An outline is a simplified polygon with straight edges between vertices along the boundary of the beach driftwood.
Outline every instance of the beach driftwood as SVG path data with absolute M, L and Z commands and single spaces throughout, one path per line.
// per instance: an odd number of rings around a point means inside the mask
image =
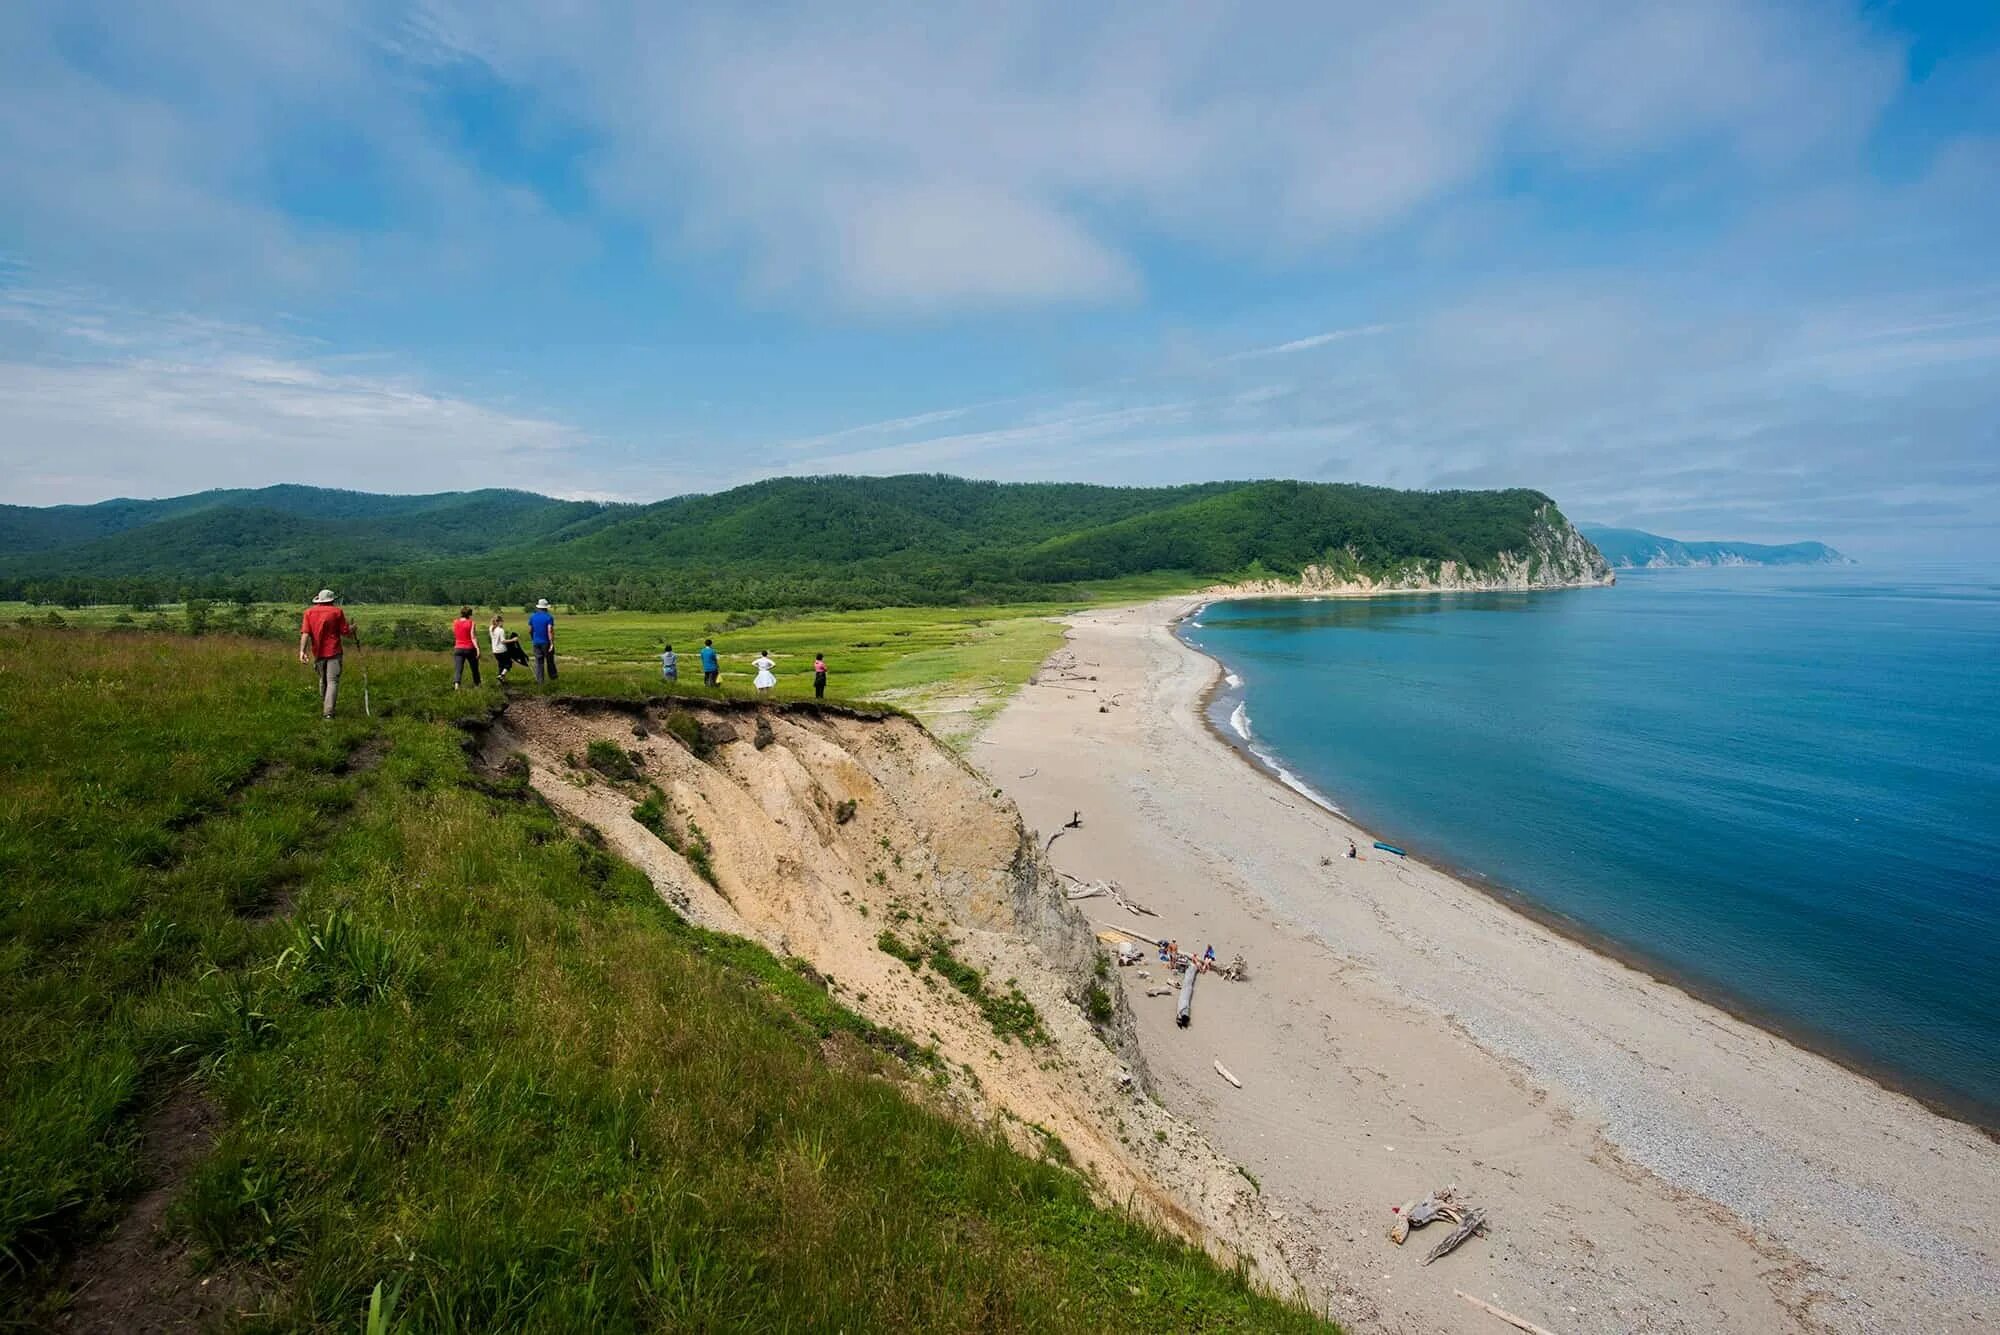
M 1453 1290 L 1456 1295 L 1469 1304 L 1530 1335 L 1553 1335 L 1552 1331 L 1475 1297 L 1461 1290 Z
M 1484 1210 L 1472 1209 L 1467 1210 L 1455 1229 L 1435 1246 L 1425 1258 L 1423 1264 L 1427 1265 L 1448 1254 L 1468 1238 L 1482 1230 L 1486 1223 Z
M 1239 1089 L 1243 1087 L 1241 1081 L 1217 1059 L 1213 1062 L 1216 1072 L 1233 1086 Z
M 1191 1022 L 1191 1012 L 1197 969 L 1192 961 L 1185 967 L 1181 983 L 1177 1013 L 1177 1026 L 1187 1028 Z

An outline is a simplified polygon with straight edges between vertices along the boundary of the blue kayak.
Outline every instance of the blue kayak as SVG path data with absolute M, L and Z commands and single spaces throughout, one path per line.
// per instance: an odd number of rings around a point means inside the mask
M 1378 840 L 1374 842 L 1374 847 L 1398 856 L 1406 856 L 1405 850 L 1390 844 Z

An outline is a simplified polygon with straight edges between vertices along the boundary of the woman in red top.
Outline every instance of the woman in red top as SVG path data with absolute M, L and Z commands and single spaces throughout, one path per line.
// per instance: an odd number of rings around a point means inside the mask
M 454 690 L 460 689 L 465 668 L 470 664 L 473 683 L 476 688 L 481 684 L 479 657 L 476 635 L 476 628 L 471 607 L 462 607 L 458 618 L 453 624 Z

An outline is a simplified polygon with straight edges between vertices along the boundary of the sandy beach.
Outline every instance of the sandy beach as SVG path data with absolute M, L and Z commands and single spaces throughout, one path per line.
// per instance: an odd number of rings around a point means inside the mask
M 1082 879 L 1110 878 L 1161 916 L 1133 918 L 1102 897 L 1083 903 L 1093 920 L 1249 959 L 1251 981 L 1201 980 L 1189 1030 L 1131 969 L 1119 971 L 1164 1102 L 1248 1170 L 1293 1238 L 1291 1264 L 1343 1320 L 1362 1330 L 1506 1330 L 1453 1295 L 1461 1289 L 1555 1331 L 1971 1330 L 2000 1323 L 2000 1148 L 1982 1134 L 1550 930 L 1437 869 L 1370 850 L 1370 835 L 1261 773 L 1208 729 L 1199 706 L 1221 669 L 1174 638 L 1170 623 L 1195 603 L 1172 600 L 1072 617 L 1063 673 L 1043 671 L 967 751 L 1045 837 L 1079 811 L 1084 823 L 1052 845 L 1055 866 Z M 1427 1268 L 1422 1263 L 1440 1225 L 1390 1246 L 1391 1207 L 1447 1183 L 1490 1211 L 1491 1232 Z M 1237 1090 L 1215 1074 L 1218 1058 L 1243 1081 Z M 1350 836 L 1366 851 L 1359 862 L 1343 857 Z

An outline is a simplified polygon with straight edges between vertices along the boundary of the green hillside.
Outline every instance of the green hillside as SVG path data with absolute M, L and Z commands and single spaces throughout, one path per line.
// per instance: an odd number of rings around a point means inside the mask
M 501 491 L 398 498 L 290 487 L 50 510 L 0 509 L 0 597 L 50 602 L 147 602 L 188 596 L 290 600 L 328 583 L 356 600 L 511 605 L 544 595 L 576 605 L 654 610 L 729 607 L 842 607 L 1008 601 L 1067 596 L 1075 583 L 1173 571 L 1204 579 L 1250 572 L 1290 575 L 1314 563 L 1369 576 L 1451 560 L 1476 572 L 1493 569 L 1501 553 L 1526 553 L 1541 524 L 1567 525 L 1538 491 L 1414 492 L 1341 484 L 1230 482 L 1154 488 L 980 482 L 939 475 L 785 478 L 643 506 L 604 506 Z
M 926 1049 L 847 1010 L 815 974 L 675 916 L 644 876 L 542 806 L 516 772 L 475 767 L 466 744 L 500 693 L 441 691 L 434 656 L 370 650 L 373 718 L 352 703 L 322 726 L 298 666 L 265 642 L 0 628 L 0 723 L 11 743 L 0 755 L 0 1005 L 0 1299 L 18 1329 L 1260 1331 L 1328 1329 L 1195 1249 L 1093 1199 L 1083 1175 L 939 1110 Z M 363 1327 L 376 1294 L 386 1319 Z

